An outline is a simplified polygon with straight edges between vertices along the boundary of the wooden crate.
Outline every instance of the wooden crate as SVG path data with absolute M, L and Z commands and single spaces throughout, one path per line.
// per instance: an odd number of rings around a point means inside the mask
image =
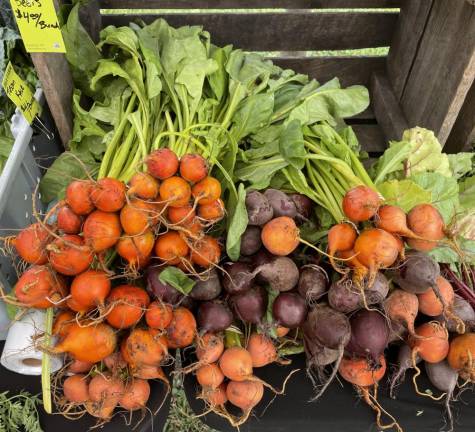
M 348 121 L 354 128 L 363 146 L 368 152 L 377 154 L 384 150 L 388 139 L 399 139 L 404 128 L 418 125 L 433 129 L 448 151 L 455 152 L 467 148 L 475 139 L 475 5 L 473 0 L 102 0 L 91 2 L 82 19 L 92 35 L 97 37 L 99 29 L 107 25 L 126 25 L 131 21 L 141 19 L 148 23 L 162 16 L 173 26 L 200 24 L 211 33 L 213 42 L 219 45 L 230 43 L 245 50 L 274 52 L 273 61 L 279 65 L 307 74 L 321 82 L 338 76 L 344 85 L 363 84 L 370 88 L 372 101 L 369 110 Z M 65 56 L 58 54 L 34 54 L 33 59 L 63 142 L 66 146 L 72 132 L 71 96 L 72 82 Z M 374 47 L 390 47 L 389 56 L 347 55 L 316 56 L 307 51 L 360 49 Z M 136 14 L 135 9 L 148 9 L 147 14 Z M 122 14 L 111 13 L 110 9 L 123 9 Z

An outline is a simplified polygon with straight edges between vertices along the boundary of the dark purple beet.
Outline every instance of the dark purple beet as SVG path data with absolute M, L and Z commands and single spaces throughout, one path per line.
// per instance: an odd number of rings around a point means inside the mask
M 296 206 L 293 200 L 283 192 L 279 190 L 270 188 L 265 191 L 264 195 L 273 209 L 273 216 L 274 218 L 282 216 L 286 216 L 291 218 L 295 218 L 297 214 Z
M 256 285 L 249 290 L 232 296 L 230 302 L 236 315 L 241 321 L 256 324 L 260 324 L 267 308 L 267 300 L 268 302 L 267 294 L 262 287 Z
M 191 297 L 196 300 L 201 301 L 207 301 L 212 300 L 218 297 L 222 289 L 220 280 L 218 275 L 215 269 L 211 269 L 207 278 L 203 280 L 197 280 L 189 295 Z
M 310 305 L 314 303 L 326 293 L 328 284 L 328 277 L 325 271 L 321 267 L 311 264 L 310 265 L 302 266 L 298 283 L 298 292 L 306 301 Z
M 296 219 L 300 222 L 305 222 L 310 218 L 313 206 L 313 203 L 311 199 L 304 195 L 296 193 L 289 195 L 296 207 L 297 215 Z
M 273 209 L 266 197 L 261 193 L 255 190 L 247 192 L 245 203 L 248 215 L 248 225 L 254 225 L 261 226 L 273 218 Z
M 307 307 L 304 299 L 296 293 L 285 292 L 278 295 L 275 299 L 273 305 L 273 318 L 281 325 L 288 328 L 297 328 L 304 322 L 307 311 Z
M 146 273 L 147 287 L 147 291 L 158 299 L 166 303 L 169 303 L 173 305 L 177 305 L 179 303 L 183 296 L 181 293 L 171 286 L 167 284 L 163 284 L 159 279 L 159 276 L 164 267 L 158 267 L 152 266 L 147 268 Z
M 186 308 L 190 310 L 193 310 L 195 307 L 197 303 L 194 299 L 189 296 L 185 296 L 183 295 L 180 300 L 178 305 Z
M 370 287 L 365 286 L 364 291 L 367 305 L 381 304 L 387 296 L 389 291 L 389 282 L 384 273 L 378 272 L 373 283 Z M 360 300 L 360 306 L 364 306 L 362 299 Z
M 331 349 L 337 350 L 346 345 L 350 339 L 351 333 L 351 328 L 348 318 L 342 313 L 337 311 L 326 305 L 317 305 L 310 310 L 303 326 L 304 333 L 307 338 L 316 339 L 322 345 Z
M 384 316 L 380 312 L 363 309 L 359 311 L 350 318 L 351 330 L 351 337 L 349 342 L 346 347 L 346 350 L 349 354 L 361 357 L 368 357 L 375 367 L 379 366 L 379 359 L 387 346 L 390 332 L 389 326 Z
M 281 292 L 289 291 L 295 287 L 299 280 L 299 269 L 291 258 L 283 256 L 274 257 L 270 262 L 264 264 L 256 268 L 255 272 L 259 274 L 272 288 Z
M 241 244 L 240 249 L 241 255 L 248 256 L 252 255 L 259 251 L 262 246 L 261 231 L 260 227 L 256 226 L 249 225 L 244 232 L 241 237 Z
M 263 265 L 271 262 L 275 257 L 275 256 L 269 253 L 266 249 L 262 248 L 256 254 L 251 257 L 254 268 L 257 268 Z M 264 284 L 266 283 L 266 281 L 258 272 L 255 279 L 255 281 L 259 283 Z
M 255 277 L 250 264 L 241 262 L 225 263 L 223 267 L 225 271 L 222 278 L 222 284 L 225 290 L 230 294 L 235 294 L 243 292 L 249 290 Z
M 219 302 L 208 301 L 201 304 L 199 307 L 197 315 L 197 322 L 200 329 L 205 332 L 216 332 L 223 331 L 229 327 L 232 323 L 233 319 L 232 313 L 227 306 Z
M 360 308 L 361 296 L 359 292 L 350 279 L 344 278 L 332 283 L 328 292 L 328 301 L 331 307 L 339 312 L 350 313 Z

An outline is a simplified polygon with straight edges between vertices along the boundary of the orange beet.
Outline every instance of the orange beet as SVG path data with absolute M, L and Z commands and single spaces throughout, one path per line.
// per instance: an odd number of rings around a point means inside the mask
M 348 191 L 344 197 L 342 205 L 345 214 L 351 221 L 358 222 L 367 221 L 376 214 L 381 203 L 381 200 L 377 192 L 366 186 L 357 186 Z
M 425 361 L 429 363 L 437 363 L 445 359 L 449 351 L 448 332 L 439 322 L 430 322 L 422 324 L 416 328 L 415 332 L 418 337 L 410 337 L 408 342 L 413 350 L 416 350 L 417 354 Z
M 121 285 L 112 289 L 107 299 L 107 303 L 112 308 L 106 318 L 107 322 L 113 327 L 118 329 L 122 329 L 130 327 L 137 323 L 141 318 L 150 302 L 150 299 L 146 291 L 141 288 L 130 285 Z
M 98 180 L 91 192 L 91 200 L 98 209 L 105 212 L 117 212 L 125 205 L 126 199 L 126 188 L 125 183 L 113 178 L 103 178 Z
M 370 367 L 368 358 L 343 358 L 340 364 L 338 371 L 343 378 L 354 385 L 362 387 L 369 387 L 379 382 L 386 372 L 386 361 L 383 355 L 381 355 L 379 361 L 380 367 L 376 370 Z
M 116 213 L 110 213 L 96 210 L 87 217 L 83 228 L 83 234 L 86 244 L 92 248 L 96 252 L 101 252 L 115 245 L 119 239 L 121 232 L 121 227 L 119 217 Z
M 276 361 L 278 357 L 277 351 L 272 340 L 263 334 L 253 333 L 250 337 L 248 342 L 247 349 L 251 355 L 253 367 L 262 367 L 272 363 Z
M 212 177 L 208 176 L 194 185 L 192 189 L 192 194 L 195 199 L 200 204 L 210 204 L 214 201 L 218 200 L 221 195 L 221 186 L 220 182 L 216 179 Z
M 57 214 L 57 225 L 58 229 L 68 234 L 77 234 L 81 231 L 82 221 L 82 217 L 73 212 L 73 211 L 70 207 L 66 205 L 60 208 Z
M 104 271 L 94 270 L 88 270 L 75 277 L 71 285 L 71 296 L 74 301 L 74 305 L 79 307 L 79 311 L 73 307 L 71 308 L 77 312 L 86 312 L 104 304 L 106 298 L 109 294 L 111 287 L 111 282 L 108 276 Z
M 18 255 L 27 263 L 40 265 L 48 263 L 48 256 L 46 246 L 52 239 L 47 229 L 37 222 L 25 228 L 16 236 L 14 244 Z
M 438 246 L 438 240 L 442 240 L 445 236 L 445 225 L 442 217 L 436 208 L 429 204 L 420 204 L 411 209 L 407 216 L 407 224 L 414 234 L 428 240 L 412 239 L 408 239 L 407 242 L 411 248 L 421 251 L 429 251 Z
M 40 266 L 34 265 L 26 270 L 18 280 L 14 288 L 15 295 L 19 302 L 23 303 L 26 307 L 32 307 L 40 309 L 48 308 L 52 306 L 51 300 L 56 303 L 65 296 L 66 292 L 65 280 L 60 276 L 56 274 L 46 266 Z
M 189 249 L 187 244 L 180 235 L 177 231 L 169 231 L 165 233 L 158 236 L 155 245 L 155 255 L 163 261 L 170 265 L 174 265 L 180 263 L 182 259 L 188 255 Z
M 89 398 L 88 387 L 88 378 L 82 374 L 78 374 L 67 377 L 63 383 L 63 392 L 66 399 L 71 402 L 76 403 L 82 403 L 86 402 Z
M 173 316 L 173 309 L 170 305 L 159 301 L 155 301 L 150 304 L 148 310 L 146 311 L 145 318 L 148 326 L 156 329 L 163 330 L 171 323 Z
M 224 375 L 231 380 L 236 381 L 242 381 L 248 379 L 253 374 L 253 368 L 252 355 L 245 349 L 237 346 L 226 349 L 219 360 L 219 365 Z
M 153 177 L 147 173 L 141 172 L 134 174 L 129 183 L 128 195 L 132 195 L 144 199 L 154 199 L 158 197 L 159 191 L 159 182 Z
M 219 335 L 212 333 L 206 333 L 198 342 L 196 349 L 196 353 L 198 360 L 202 363 L 207 364 L 217 362 L 222 354 L 224 350 L 224 344 L 223 337 Z
M 418 294 L 419 306 L 419 311 L 425 314 L 425 315 L 434 317 L 442 314 L 444 310 L 444 306 L 436 295 L 433 289 L 429 288 L 426 292 Z M 450 309 L 453 304 L 455 295 L 451 284 L 446 279 L 441 276 L 438 276 L 436 281 L 438 289 L 446 307 Z
M 179 307 L 173 311 L 172 321 L 166 329 L 167 334 L 168 346 L 171 348 L 184 348 L 192 344 L 196 334 L 196 327 L 197 329 L 196 321 L 192 312 L 183 307 Z
M 450 366 L 457 371 L 462 371 L 462 374 L 470 378 L 472 383 L 475 379 L 475 333 L 465 333 L 465 334 L 456 336 L 450 343 L 450 347 L 447 359 Z
M 137 235 L 130 237 L 126 236 L 121 238 L 120 239 L 116 246 L 116 250 L 120 256 L 126 260 L 131 268 L 141 268 L 148 264 L 155 242 L 155 236 L 151 231 L 147 231 L 141 235 Z
M 165 337 L 161 335 L 161 332 L 155 329 L 148 329 L 134 328 L 130 333 L 121 346 L 121 351 L 124 358 L 130 365 L 138 367 L 144 365 L 157 366 L 165 359 L 168 353 L 167 341 Z
M 259 381 L 230 381 L 227 385 L 226 392 L 227 398 L 230 403 L 240 408 L 246 413 L 256 406 L 262 400 L 264 389 L 263 384 Z
M 94 187 L 94 183 L 89 180 L 75 180 L 68 185 L 66 189 L 66 201 L 69 206 L 75 214 L 80 215 L 86 215 L 93 211 L 95 207 L 92 201 L 91 197 L 91 193 Z
M 219 197 L 218 199 L 208 204 L 200 204 L 198 207 L 198 216 L 203 219 L 214 222 L 218 221 L 224 217 L 225 213 L 225 206 L 223 201 Z
M 281 216 L 271 220 L 265 224 L 261 232 L 261 239 L 266 249 L 274 255 L 285 256 L 293 252 L 299 244 L 299 231 L 293 219 L 286 216 Z
M 193 244 L 190 257 L 192 262 L 202 267 L 207 268 L 218 263 L 220 259 L 221 255 L 221 247 L 216 239 L 208 235 L 204 235 L 201 239 L 196 240 Z
M 153 227 L 158 223 L 160 210 L 158 209 L 157 205 L 146 201 L 138 200 L 132 200 L 123 207 L 120 213 L 120 222 L 125 232 L 129 235 L 134 235 L 141 234 Z
M 195 215 L 195 211 L 192 206 L 188 204 L 182 207 L 170 207 L 167 214 L 169 222 L 173 224 L 185 225 L 193 221 Z
M 201 386 L 206 387 L 217 388 L 224 380 L 224 375 L 219 367 L 216 363 L 207 364 L 202 366 L 197 369 L 196 373 L 196 377 L 198 382 Z
M 191 189 L 189 184 L 185 180 L 180 177 L 169 177 L 161 183 L 160 188 L 160 198 L 162 202 L 167 204 L 171 207 L 182 207 L 188 204 L 191 196 Z
M 95 363 L 102 360 L 111 354 L 115 350 L 117 343 L 117 335 L 111 327 L 103 323 L 86 326 L 84 325 L 88 323 L 82 323 L 82 327 L 75 322 L 68 327 L 65 337 L 52 349 L 56 353 L 69 353 L 74 359 L 84 361 Z
M 201 156 L 197 154 L 187 154 L 181 157 L 180 164 L 179 168 L 181 177 L 182 177 L 190 183 L 194 183 L 198 182 L 206 177 L 208 173 L 208 165 L 206 160 Z
M 171 150 L 167 148 L 164 148 L 152 151 L 147 158 L 146 162 L 149 173 L 154 177 L 163 180 L 175 175 L 178 169 L 179 163 L 178 159 L 175 153 Z
M 76 275 L 86 270 L 92 264 L 93 258 L 92 249 L 88 246 L 86 246 L 82 238 L 77 235 L 64 235 L 47 246 L 49 253 L 49 259 L 52 266 L 56 271 L 65 275 L 72 276 Z

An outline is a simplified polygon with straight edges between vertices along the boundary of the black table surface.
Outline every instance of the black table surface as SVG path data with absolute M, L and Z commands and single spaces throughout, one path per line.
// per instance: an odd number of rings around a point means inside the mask
M 291 369 L 300 368 L 299 372 L 293 375 L 288 382 L 284 396 L 277 396 L 269 406 L 273 394 L 269 389 L 265 389 L 264 398 L 254 411 L 254 415 L 240 428 L 240 432 L 313 432 L 317 431 L 358 432 L 374 432 L 379 430 L 375 423 L 375 413 L 358 396 L 350 384 L 334 381 L 323 396 L 317 402 L 309 402 L 313 394 L 312 385 L 305 372 L 305 360 L 303 355 L 292 357 L 292 366 L 284 366 L 273 365 L 255 370 L 256 375 L 276 387 L 280 386 Z M 442 402 L 436 402 L 426 397 L 417 396 L 412 385 L 412 371 L 408 371 L 405 382 L 399 386 L 396 400 L 390 399 L 384 385 L 380 386 L 378 397 L 380 404 L 397 419 L 405 432 L 434 432 L 445 430 L 443 417 L 444 409 Z M 455 419 L 455 432 L 475 432 L 475 393 L 468 389 L 461 396 L 459 401 L 452 403 L 453 412 Z M 203 401 L 196 399 L 197 383 L 192 373 L 185 378 L 185 388 L 188 400 L 194 412 L 198 414 L 206 410 Z M 221 432 L 235 431 L 226 420 L 214 414 L 209 414 L 201 418 L 205 423 Z M 441 393 L 432 388 L 424 373 L 418 379 L 419 388 L 423 390 L 431 388 L 436 396 Z
M 160 432 L 162 431 L 167 418 L 170 406 L 170 393 L 166 393 L 166 386 L 159 382 L 151 381 L 151 396 L 148 403 L 148 407 L 154 412 L 163 402 L 163 405 L 158 414 L 154 416 L 147 412 L 143 420 L 138 427 L 134 429 L 137 432 Z M 40 424 L 45 432 L 84 432 L 96 424 L 95 419 L 87 414 L 80 419 L 72 421 L 65 418 L 61 415 L 47 415 L 41 407 L 38 409 L 40 417 Z M 37 394 L 41 392 L 41 376 L 28 376 L 9 371 L 0 365 L 0 393 L 9 390 L 13 396 L 22 390 L 26 390 L 33 394 Z M 120 432 L 131 431 L 134 426 L 141 417 L 141 413 L 135 413 L 131 423 L 128 427 L 125 420 L 122 415 L 114 415 L 111 421 L 98 430 L 106 432 Z M 0 342 L 0 354 L 3 349 L 4 341 Z M 127 414 L 127 423 L 129 418 Z

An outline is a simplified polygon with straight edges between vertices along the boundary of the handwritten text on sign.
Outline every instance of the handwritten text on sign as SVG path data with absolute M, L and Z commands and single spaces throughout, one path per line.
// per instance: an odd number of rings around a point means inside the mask
M 65 52 L 65 48 L 53 1 L 54 0 L 10 0 L 11 6 L 23 40 L 25 47 L 28 52 Z
M 28 85 L 17 74 L 10 63 L 8 63 L 2 82 L 2 85 L 7 95 L 23 114 L 26 120 L 31 124 L 36 115 L 39 113 L 40 109 L 38 102 L 34 98 L 33 94 Z

